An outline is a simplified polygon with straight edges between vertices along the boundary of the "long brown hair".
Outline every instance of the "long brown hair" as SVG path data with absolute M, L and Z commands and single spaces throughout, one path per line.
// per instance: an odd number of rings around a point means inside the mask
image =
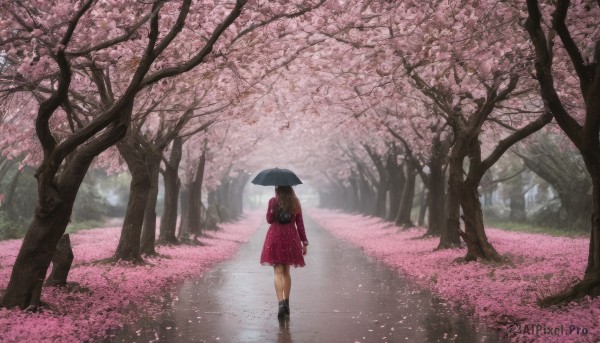
M 275 191 L 279 206 L 289 213 L 296 214 L 300 213 L 301 209 L 300 202 L 291 186 L 276 186 Z

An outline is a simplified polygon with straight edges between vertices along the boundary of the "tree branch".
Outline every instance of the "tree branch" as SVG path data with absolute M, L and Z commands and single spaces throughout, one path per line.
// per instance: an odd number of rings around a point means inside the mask
M 246 4 L 247 0 L 236 0 L 236 4 L 225 20 L 216 27 L 205 45 L 195 56 L 185 63 L 175 67 L 167 68 L 158 71 L 145 77 L 142 81 L 139 86 L 141 88 L 159 81 L 162 79 L 178 75 L 190 70 L 202 63 L 208 54 L 212 52 L 214 45 L 223 33 L 239 16 L 244 5 Z
M 570 3 L 570 0 L 558 0 L 555 11 L 552 16 L 552 25 L 554 29 L 558 34 L 562 41 L 563 45 L 569 56 L 580 81 L 581 90 L 585 93 L 591 80 L 591 76 L 586 67 L 582 56 L 577 46 L 573 40 L 567 27 L 565 21 Z
M 55 163 L 59 164 L 62 159 L 82 144 L 99 132 L 104 129 L 117 118 L 121 116 L 124 122 L 129 122 L 133 106 L 134 96 L 139 90 L 139 85 L 145 75 L 149 69 L 153 60 L 152 55 L 159 32 L 158 27 L 158 14 L 151 18 L 150 31 L 148 35 L 148 41 L 145 52 L 127 88 L 119 100 L 103 113 L 97 117 L 84 127 L 68 137 L 60 143 L 56 149 L 56 154 Z M 155 0 L 152 11 L 161 6 L 162 6 L 163 0 Z
M 254 25 L 254 24 L 243 30 L 239 32 L 229 45 L 233 45 L 236 42 L 242 37 L 256 29 L 267 25 L 278 20 L 283 18 L 287 18 L 291 19 L 305 14 L 319 7 L 328 0 L 320 0 L 315 6 L 311 6 L 302 9 L 296 12 L 277 15 L 262 22 Z
M 184 0 L 181 6 L 178 17 L 175 23 L 171 29 L 159 43 L 156 47 L 152 53 L 154 58 L 158 57 L 168 46 L 176 37 L 180 33 L 184 26 L 191 4 L 191 0 Z
M 536 57 L 535 67 L 538 81 L 540 85 L 542 97 L 546 106 L 552 113 L 558 124 L 571 140 L 578 148 L 582 148 L 582 134 L 583 128 L 574 118 L 569 115 L 558 95 L 554 86 L 554 82 L 552 74 L 552 54 L 541 26 L 541 14 L 537 0 L 527 0 L 527 8 L 529 16 L 526 21 L 525 25 L 535 49 Z
M 158 6 L 150 13 L 145 16 L 131 27 L 127 29 L 127 32 L 122 35 L 106 41 L 97 44 L 93 46 L 76 51 L 66 51 L 67 56 L 72 57 L 77 57 L 86 55 L 92 52 L 104 49 L 109 47 L 126 41 L 146 22 L 151 18 L 156 15 L 162 6 Z
M 489 156 L 481 162 L 480 174 L 479 177 L 482 177 L 483 175 L 511 146 L 544 127 L 547 124 L 552 121 L 552 116 L 549 110 L 535 120 L 522 128 L 516 131 L 507 137 L 501 140 Z
M 88 0 L 76 13 L 70 21 L 68 26 L 61 40 L 56 54 L 55 59 L 59 67 L 60 73 L 57 90 L 46 100 L 41 103 L 38 112 L 35 124 L 36 133 L 44 151 L 44 157 L 48 157 L 53 153 L 57 143 L 52 134 L 49 127 L 49 120 L 56 110 L 68 95 L 68 88 L 69 90 L 72 75 L 69 63 L 66 58 L 65 53 L 65 49 L 72 37 L 75 29 L 78 23 L 81 18 L 91 6 L 94 0 Z M 57 163 L 54 168 L 58 168 L 59 163 Z
M 412 152 L 412 150 L 405 139 L 386 124 L 384 123 L 390 133 L 396 138 L 401 141 L 404 147 L 406 157 L 412 161 L 415 168 L 419 174 L 424 183 L 428 184 L 429 180 L 429 176 L 425 173 L 424 168 L 420 161 L 416 158 Z

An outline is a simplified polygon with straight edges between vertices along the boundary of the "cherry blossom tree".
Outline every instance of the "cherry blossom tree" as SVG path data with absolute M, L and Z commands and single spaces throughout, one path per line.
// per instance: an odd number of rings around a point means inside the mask
M 206 162 L 206 138 L 202 139 L 197 139 L 200 137 L 194 137 L 190 140 L 198 140 L 183 146 L 182 170 L 180 198 L 181 208 L 181 218 L 178 235 L 179 240 L 189 241 L 189 234 L 198 232 L 200 226 L 203 209 L 201 202 L 203 181 Z
M 600 143 L 598 137 L 600 133 L 600 39 L 599 19 L 600 15 L 600 2 L 588 1 L 560 1 L 550 4 L 540 4 L 534 0 L 528 0 L 526 27 L 535 50 L 536 61 L 535 66 L 536 76 L 546 108 L 551 112 L 559 126 L 578 149 L 582 156 L 592 181 L 592 208 L 591 229 L 588 262 L 583 279 L 566 292 L 545 298 L 540 302 L 544 305 L 551 305 L 566 302 L 589 295 L 596 296 L 600 295 Z

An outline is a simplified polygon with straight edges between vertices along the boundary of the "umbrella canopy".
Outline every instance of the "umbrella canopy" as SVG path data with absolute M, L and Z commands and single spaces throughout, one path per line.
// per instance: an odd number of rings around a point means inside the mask
M 272 168 L 261 171 L 251 182 L 254 184 L 266 186 L 292 186 L 302 184 L 301 180 L 291 171 L 287 169 Z

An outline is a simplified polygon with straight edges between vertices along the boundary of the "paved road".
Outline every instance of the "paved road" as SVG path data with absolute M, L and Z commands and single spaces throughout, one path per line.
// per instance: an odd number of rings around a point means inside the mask
M 162 342 L 427 342 L 455 341 L 460 342 L 496 342 L 500 340 L 493 333 L 476 329 L 466 317 L 454 311 L 428 292 L 420 290 L 395 271 L 365 255 L 361 250 L 335 238 L 307 217 L 307 234 L 311 243 L 306 268 L 292 269 L 292 286 L 290 305 L 292 313 L 290 319 L 281 322 L 276 318 L 277 302 L 273 286 L 272 268 L 258 263 L 267 224 L 230 260 L 221 263 L 200 279 L 187 281 L 181 286 L 178 296 L 164 304 L 165 311 L 156 318 L 146 318 L 118 332 L 111 342 L 145 342 L 158 340 Z

